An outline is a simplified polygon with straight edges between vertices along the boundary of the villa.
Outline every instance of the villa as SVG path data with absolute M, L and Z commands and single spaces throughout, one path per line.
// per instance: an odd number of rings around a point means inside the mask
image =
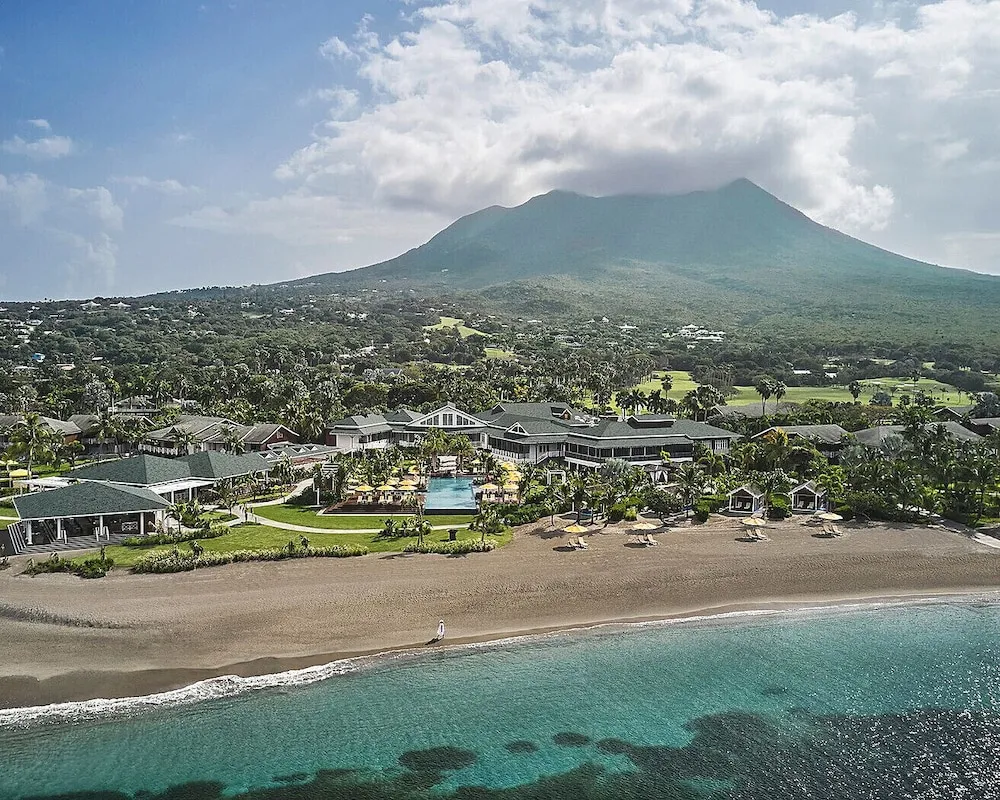
M 854 432 L 854 436 L 859 443 L 869 448 L 881 448 L 886 440 L 903 434 L 904 426 L 898 425 L 882 425 Z M 927 423 L 924 427 L 928 433 L 934 434 L 939 431 L 957 442 L 970 442 L 979 441 L 982 437 L 956 422 L 948 421 Z
M 61 434 L 65 443 L 71 442 L 79 438 L 81 434 L 80 428 L 73 422 L 42 416 L 40 420 L 41 424 L 53 434 Z M 6 448 L 10 443 L 9 438 L 3 432 L 25 424 L 25 416 L 20 414 L 0 415 L 0 448 Z
M 403 408 L 387 414 L 357 415 L 338 420 L 327 426 L 326 443 L 343 453 L 399 445 L 413 445 L 431 428 L 467 436 L 474 446 L 489 450 L 505 460 L 537 464 L 550 459 L 563 459 L 573 468 L 593 469 L 612 458 L 619 458 L 636 465 L 650 468 L 661 463 L 665 452 L 673 462 L 693 460 L 695 445 L 702 444 L 714 453 L 726 453 L 738 435 L 705 423 L 659 415 L 633 415 L 626 418 L 600 418 L 562 403 L 529 403 L 503 402 L 474 415 L 449 404 L 423 414 Z
M 814 424 L 812 425 L 794 425 L 770 427 L 751 437 L 752 440 L 762 440 L 768 433 L 780 430 L 784 432 L 789 439 L 798 438 L 812 443 L 822 455 L 832 460 L 837 457 L 850 438 L 848 431 L 839 425 L 833 424 Z
M 230 440 L 239 441 L 245 451 L 260 452 L 275 446 L 298 443 L 300 439 L 297 433 L 283 425 L 272 423 L 261 423 L 253 425 L 243 425 L 224 418 L 189 415 L 181 415 L 173 425 L 147 433 L 139 446 L 140 452 L 165 456 L 176 456 L 189 451 L 221 451 L 228 448 Z M 190 438 L 192 444 L 184 445 L 185 438 Z

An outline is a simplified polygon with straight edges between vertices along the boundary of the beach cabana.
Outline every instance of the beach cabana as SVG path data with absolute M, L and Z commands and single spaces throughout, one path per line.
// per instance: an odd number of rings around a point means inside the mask
M 764 494 L 758 487 L 748 484 L 735 488 L 727 494 L 729 512 L 739 514 L 753 514 L 763 509 L 764 503 Z
M 808 481 L 793 488 L 790 493 L 792 512 L 809 513 L 828 510 L 828 504 L 825 490 L 821 489 L 812 481 Z

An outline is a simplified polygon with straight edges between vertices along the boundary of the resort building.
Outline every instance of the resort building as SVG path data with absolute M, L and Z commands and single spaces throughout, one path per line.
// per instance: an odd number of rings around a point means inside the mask
M 898 425 L 883 425 L 857 431 L 853 434 L 857 442 L 869 448 L 882 448 L 887 440 L 896 437 L 902 437 L 904 426 Z M 924 426 L 926 431 L 931 434 L 936 434 L 940 432 L 958 442 L 978 441 L 983 437 L 956 422 L 946 421 L 944 422 L 932 422 Z
M 182 415 L 172 425 L 147 433 L 138 448 L 141 452 L 165 456 L 173 456 L 201 451 L 223 451 L 229 449 L 237 441 L 245 451 L 260 452 L 271 448 L 301 441 L 298 434 L 285 426 L 273 423 L 261 423 L 253 425 L 243 425 L 224 418 L 188 415 Z
M 176 503 L 196 499 L 200 490 L 228 480 L 263 476 L 270 467 L 267 460 L 257 452 L 234 455 L 216 452 L 203 452 L 176 459 L 145 455 L 87 465 L 61 476 L 35 479 L 27 482 L 34 488 L 42 490 L 15 497 L 13 501 L 21 521 L 8 527 L 6 537 L 0 536 L 0 552 L 15 553 L 32 544 L 64 541 L 73 536 L 107 536 L 121 534 L 145 534 L 162 521 L 162 513 Z
M 615 457 L 636 465 L 652 467 L 661 464 L 665 453 L 672 461 L 692 460 L 696 445 L 701 444 L 716 453 L 726 453 L 738 435 L 705 423 L 659 415 L 635 415 L 625 418 L 599 418 L 563 403 L 528 403 L 502 402 L 485 411 L 472 414 L 448 404 L 423 415 L 404 408 L 388 414 L 357 415 L 332 422 L 327 428 L 326 443 L 343 453 L 396 445 L 413 445 L 431 428 L 467 436 L 475 446 L 486 449 L 507 460 L 537 464 L 550 459 L 564 459 L 572 468 L 594 468 Z
M 809 442 L 814 445 L 819 452 L 829 459 L 835 460 L 843 448 L 850 440 L 850 433 L 840 426 L 835 424 L 817 424 L 813 425 L 800 425 L 778 426 L 771 427 L 752 436 L 751 440 L 760 440 L 765 438 L 769 433 L 781 430 L 791 439 L 798 438 Z
M 53 434 L 61 434 L 65 443 L 69 443 L 79 438 L 81 434 L 80 428 L 71 421 L 65 421 L 49 417 L 43 416 L 40 419 L 41 424 Z M 25 416 L 21 414 L 0 415 L 0 448 L 6 448 L 10 443 L 9 437 L 5 432 L 25 424 Z

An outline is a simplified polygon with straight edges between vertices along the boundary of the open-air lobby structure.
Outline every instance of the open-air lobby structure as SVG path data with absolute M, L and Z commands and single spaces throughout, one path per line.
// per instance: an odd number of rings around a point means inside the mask
M 0 550 L 16 551 L 34 544 L 68 540 L 72 536 L 108 537 L 120 534 L 144 534 L 153 530 L 174 503 L 196 499 L 200 489 L 213 486 L 221 481 L 252 477 L 266 473 L 270 465 L 258 452 L 236 455 L 217 452 L 200 452 L 182 458 L 172 459 L 149 455 L 142 455 L 86 465 L 59 477 L 40 478 L 27 483 L 38 492 L 16 496 L 13 503 L 21 521 L 8 527 L 6 544 L 0 540 Z

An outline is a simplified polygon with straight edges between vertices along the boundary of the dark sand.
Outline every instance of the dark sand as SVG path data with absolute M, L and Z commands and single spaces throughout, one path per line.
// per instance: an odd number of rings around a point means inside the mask
M 658 535 L 659 547 L 633 547 L 622 528 L 595 529 L 587 551 L 568 551 L 562 531 L 549 532 L 547 522 L 517 530 L 514 543 L 496 552 L 458 557 L 388 554 L 349 559 L 314 559 L 226 566 L 173 575 L 155 576 L 114 573 L 102 580 L 86 581 L 63 575 L 20 576 L 24 558 L 0 574 L 0 707 L 148 694 L 224 674 L 257 675 L 324 663 L 338 658 L 426 645 L 441 618 L 446 619 L 449 644 L 617 621 L 633 621 L 752 608 L 775 608 L 878 598 L 900 598 L 1000 590 L 1000 552 L 955 531 L 901 526 L 841 524 L 846 536 L 827 540 L 796 520 L 769 527 L 770 542 L 746 542 L 739 522 L 720 518 L 705 526 L 684 526 Z

